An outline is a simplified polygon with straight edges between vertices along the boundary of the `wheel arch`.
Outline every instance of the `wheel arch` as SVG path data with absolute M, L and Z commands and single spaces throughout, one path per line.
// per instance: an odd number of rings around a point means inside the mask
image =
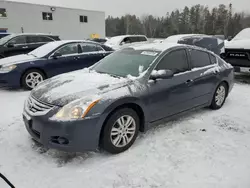
M 227 87 L 226 90 L 227 88 L 227 95 L 226 98 L 228 96 L 229 92 L 229 87 L 230 89 L 229 82 L 227 80 L 223 80 L 217 85 L 216 89 L 221 83 L 225 83 Z
M 134 110 L 137 114 L 140 120 L 140 124 L 139 131 L 141 132 L 145 132 L 146 128 L 146 117 L 145 112 L 141 104 L 137 102 L 137 99 L 133 98 L 129 98 L 131 99 L 125 99 L 117 101 L 113 103 L 107 108 L 106 107 L 105 113 L 107 113 L 108 114 L 105 119 L 103 123 L 103 125 L 101 129 L 99 139 L 99 143 L 101 140 L 101 136 L 102 138 L 104 128 L 106 123 L 111 116 L 113 114 L 118 110 L 124 108 L 130 108 Z
M 27 71 L 34 70 L 38 70 L 42 72 L 44 74 L 45 78 L 48 78 L 48 76 L 44 70 L 42 68 L 38 67 L 30 67 L 28 68 L 23 71 L 22 70 L 21 76 L 19 81 L 21 86 L 22 86 L 22 79 L 24 75 Z

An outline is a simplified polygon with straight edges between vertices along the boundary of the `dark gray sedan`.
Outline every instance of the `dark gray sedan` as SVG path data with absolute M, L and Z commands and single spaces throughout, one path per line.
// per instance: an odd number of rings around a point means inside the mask
M 153 124 L 191 110 L 208 106 L 215 110 L 221 108 L 233 86 L 234 79 L 232 66 L 228 64 L 215 54 L 196 47 L 178 44 L 159 43 L 153 44 L 135 45 L 118 51 L 106 57 L 90 68 L 61 75 L 45 81 L 34 89 L 25 103 L 23 117 L 26 127 L 31 136 L 46 147 L 67 151 L 79 152 L 89 150 L 94 150 L 100 147 L 111 153 L 117 153 L 122 152 L 129 148 L 135 141 L 139 131 L 145 131 Z

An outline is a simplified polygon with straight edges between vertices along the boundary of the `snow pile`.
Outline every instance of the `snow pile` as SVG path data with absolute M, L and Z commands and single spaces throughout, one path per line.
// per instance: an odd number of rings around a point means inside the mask
M 62 188 L 77 187 L 100 188 L 114 187 L 115 188 L 133 188 L 137 187 L 150 188 L 209 188 L 213 187 L 224 188 L 249 188 L 250 184 L 249 176 L 250 172 L 250 126 L 249 114 L 250 102 L 249 94 L 250 88 L 248 84 L 236 84 L 229 96 L 223 108 L 216 111 L 205 109 L 190 113 L 177 119 L 153 128 L 147 132 L 140 135 L 132 147 L 127 151 L 118 155 L 111 155 L 104 152 L 68 153 L 61 152 L 51 149 L 49 150 L 31 141 L 29 135 L 25 129 L 22 119 L 22 114 L 23 102 L 30 92 L 14 91 L 0 91 L 1 112 L 0 131 L 0 171 L 9 178 L 14 185 L 19 188 Z

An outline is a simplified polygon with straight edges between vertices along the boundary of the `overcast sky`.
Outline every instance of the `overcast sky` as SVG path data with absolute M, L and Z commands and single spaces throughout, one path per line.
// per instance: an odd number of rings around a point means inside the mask
M 115 16 L 119 16 L 123 15 L 127 13 L 134 14 L 140 16 L 144 14 L 151 14 L 159 16 L 164 16 L 169 10 L 169 12 L 176 9 L 182 9 L 185 5 L 190 6 L 197 4 L 207 5 L 211 8 L 220 4 L 228 4 L 232 3 L 235 11 L 243 11 L 250 12 L 250 0 L 11 0 L 14 1 L 28 2 L 32 3 L 45 4 L 56 6 L 61 6 L 65 7 L 76 8 L 105 11 L 106 16 L 110 15 Z

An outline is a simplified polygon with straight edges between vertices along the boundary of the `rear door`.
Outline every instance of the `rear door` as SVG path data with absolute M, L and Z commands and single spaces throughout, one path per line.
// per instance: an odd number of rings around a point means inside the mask
M 198 106 L 206 103 L 211 99 L 211 95 L 213 95 L 215 85 L 219 82 L 219 75 L 220 73 L 218 68 L 217 61 L 216 57 L 209 53 L 208 52 L 194 49 L 188 49 L 191 63 L 192 71 L 192 81 L 189 85 L 193 87 L 194 96 L 193 100 L 193 104 L 194 106 Z
M 27 42 L 27 36 L 23 35 L 19 36 L 17 36 L 12 39 L 5 44 L 4 47 L 4 56 L 6 57 L 16 55 L 22 54 L 26 54 L 26 53 L 30 52 Z M 14 46 L 9 46 L 9 44 L 11 44 Z
M 48 37 L 44 36 L 35 35 L 33 36 L 27 36 L 27 40 L 28 46 L 30 50 L 31 51 L 49 42 L 55 41 L 54 40 Z
M 80 61 L 76 68 L 79 69 L 89 67 L 93 65 L 103 58 L 110 53 L 108 52 L 106 52 L 101 46 L 97 44 L 85 43 L 81 43 L 80 46 L 82 51 L 80 55 L 79 54 Z

